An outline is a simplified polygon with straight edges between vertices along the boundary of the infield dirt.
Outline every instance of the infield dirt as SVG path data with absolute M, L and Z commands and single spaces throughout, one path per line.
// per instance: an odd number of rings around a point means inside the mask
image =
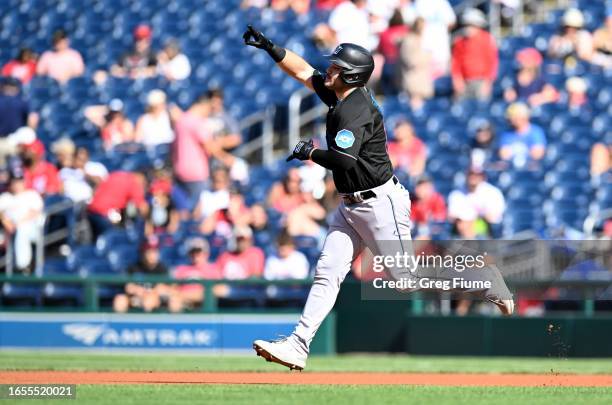
M 69 371 L 2 371 L 0 375 L 0 381 L 5 384 L 185 384 L 307 384 L 330 385 L 418 385 L 445 386 L 516 386 L 525 387 L 548 386 L 583 387 L 612 387 L 612 375 L 590 375 L 586 374 L 576 375 L 551 373 L 547 374 L 473 374 L 443 373 L 380 373 L 288 372 L 253 373 L 243 372 L 161 372 L 155 371 L 145 372 L 85 371 L 81 372 Z

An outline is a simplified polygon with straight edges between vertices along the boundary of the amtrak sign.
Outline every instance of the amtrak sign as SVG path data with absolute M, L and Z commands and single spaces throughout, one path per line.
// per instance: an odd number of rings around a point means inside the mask
M 156 350 L 224 352 L 247 352 L 251 350 L 252 341 L 263 336 L 271 338 L 290 334 L 299 314 L 274 315 L 270 314 L 252 315 L 218 315 L 110 314 L 70 314 L 0 313 L 0 350 L 14 348 L 110 350 Z
M 214 343 L 215 332 L 210 330 L 202 329 L 182 329 L 176 330 L 168 328 L 163 329 L 143 328 L 122 328 L 116 329 L 106 325 L 86 324 L 77 323 L 75 324 L 67 324 L 62 327 L 63 332 L 77 341 L 82 343 L 87 346 L 93 346 L 99 340 L 106 346 L 120 346 L 149 347 L 158 345 L 176 347 L 209 347 Z

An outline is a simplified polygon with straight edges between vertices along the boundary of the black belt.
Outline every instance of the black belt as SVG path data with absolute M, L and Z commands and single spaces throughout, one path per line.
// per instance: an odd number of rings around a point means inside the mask
M 343 195 L 342 196 L 343 201 L 347 204 L 352 204 L 362 202 L 369 199 L 374 198 L 377 196 L 375 192 L 371 190 L 367 190 L 363 191 L 357 192 L 351 194 Z M 394 184 L 400 183 L 396 176 L 392 177 Z

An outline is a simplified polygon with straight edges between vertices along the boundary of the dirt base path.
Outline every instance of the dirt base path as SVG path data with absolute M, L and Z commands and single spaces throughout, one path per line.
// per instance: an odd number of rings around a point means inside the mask
M 68 384 L 176 384 L 184 383 L 195 384 L 303 384 L 346 385 L 350 384 L 365 385 L 379 385 L 383 384 L 402 385 L 478 386 L 585 386 L 612 387 L 612 375 L 524 374 L 436 374 L 414 373 L 337 373 L 293 372 L 249 373 L 192 372 L 98 372 L 56 371 L 10 371 L 0 373 L 0 381 L 4 384 L 43 384 L 47 383 Z

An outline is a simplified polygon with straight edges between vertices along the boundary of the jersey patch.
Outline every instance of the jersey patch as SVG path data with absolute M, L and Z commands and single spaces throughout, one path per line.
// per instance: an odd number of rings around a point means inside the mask
M 352 131 L 345 129 L 343 129 L 339 131 L 338 130 L 335 140 L 336 145 L 340 147 L 340 148 L 347 149 L 351 147 L 354 143 L 355 141 L 355 137 Z

